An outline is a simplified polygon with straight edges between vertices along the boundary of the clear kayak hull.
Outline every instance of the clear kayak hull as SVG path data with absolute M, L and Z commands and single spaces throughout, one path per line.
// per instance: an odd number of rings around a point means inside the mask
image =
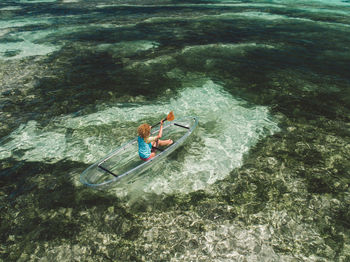
M 195 117 L 187 117 L 171 122 L 165 122 L 163 128 L 163 134 L 162 139 L 171 139 L 175 142 L 171 145 L 158 150 L 155 157 L 147 161 L 142 161 L 138 155 L 138 148 L 137 137 L 119 147 L 99 161 L 89 167 L 81 174 L 80 179 L 81 182 L 86 185 L 98 189 L 103 189 L 111 187 L 122 180 L 133 178 L 138 175 L 144 172 L 154 164 L 162 159 L 181 146 L 192 133 L 198 125 L 198 119 Z M 159 126 L 151 130 L 151 135 L 157 135 L 159 130 Z

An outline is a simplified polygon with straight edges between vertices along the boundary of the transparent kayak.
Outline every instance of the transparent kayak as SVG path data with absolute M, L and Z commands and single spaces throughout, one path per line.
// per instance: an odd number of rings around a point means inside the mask
M 80 176 L 80 181 L 84 184 L 88 186 L 100 189 L 108 188 L 123 179 L 129 178 L 134 178 L 145 171 L 155 163 L 164 158 L 184 143 L 184 142 L 196 128 L 198 124 L 198 119 L 195 117 L 187 117 L 169 122 L 165 122 L 163 128 L 163 133 L 162 140 L 171 139 L 175 142 L 172 145 L 158 149 L 155 157 L 145 162 L 140 159 L 138 153 L 138 146 L 137 137 L 119 147 L 99 161 L 87 168 Z M 157 135 L 159 131 L 159 126 L 151 130 L 151 135 Z

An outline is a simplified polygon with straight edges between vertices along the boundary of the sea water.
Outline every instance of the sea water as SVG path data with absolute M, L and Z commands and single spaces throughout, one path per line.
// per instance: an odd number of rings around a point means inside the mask
M 197 1 L 137 1 L 21 0 L 0 2 L 0 191 L 2 259 L 6 261 L 105 261 L 346 261 L 350 259 L 350 188 L 350 124 L 349 29 L 350 5 L 348 1 Z M 132 182 L 117 184 L 107 191 L 93 190 L 82 185 L 78 178 L 83 170 L 122 144 L 135 137 L 138 125 L 144 122 L 155 123 L 174 110 L 175 120 L 185 116 L 197 116 L 200 124 L 185 144 Z

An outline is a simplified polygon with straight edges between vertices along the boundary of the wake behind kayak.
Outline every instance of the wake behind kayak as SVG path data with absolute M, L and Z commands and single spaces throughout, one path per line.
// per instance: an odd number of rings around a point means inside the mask
M 86 185 L 98 189 L 103 189 L 111 187 L 117 182 L 127 177 L 130 178 L 142 173 L 152 166 L 156 162 L 168 155 L 184 143 L 186 139 L 190 136 L 198 125 L 198 121 L 197 117 L 186 117 L 175 121 L 165 123 L 163 129 L 163 137 L 166 139 L 171 139 L 175 142 L 169 146 L 157 152 L 156 156 L 145 162 L 140 159 L 138 153 L 138 146 L 137 137 L 119 147 L 99 161 L 87 168 L 80 176 L 80 181 Z M 153 135 L 158 133 L 160 127 L 152 129 L 151 134 Z

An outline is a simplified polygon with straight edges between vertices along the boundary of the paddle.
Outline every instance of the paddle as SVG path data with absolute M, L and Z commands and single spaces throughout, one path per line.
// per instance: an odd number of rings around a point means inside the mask
M 173 111 L 171 111 L 167 116 L 167 117 L 162 120 L 164 121 L 173 121 L 175 117 Z M 162 122 L 158 122 L 157 124 L 151 126 L 151 128 L 152 128 L 160 124 Z

